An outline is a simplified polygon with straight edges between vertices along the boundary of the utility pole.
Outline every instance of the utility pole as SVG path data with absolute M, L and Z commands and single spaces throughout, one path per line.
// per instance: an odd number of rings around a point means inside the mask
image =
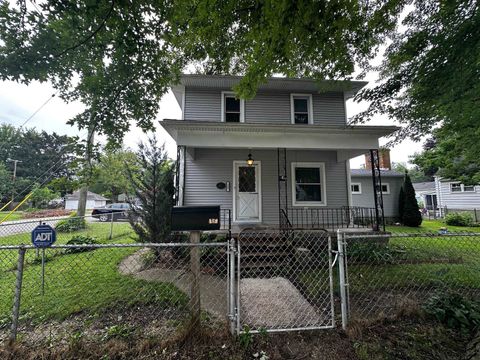
M 15 185 L 16 179 L 17 165 L 18 163 L 22 163 L 22 161 L 15 159 L 7 158 L 7 162 L 13 162 L 14 166 L 13 170 L 12 183 L 12 193 L 11 197 L 12 201 L 10 205 L 10 209 L 13 209 L 14 205 L 15 193 Z
M 85 182 L 79 191 L 79 199 L 77 209 L 77 216 L 81 217 L 85 216 L 88 191 L 88 182 Z M 87 164 L 89 164 L 91 160 L 91 154 L 94 141 L 94 126 L 90 126 L 87 137 L 86 146 L 86 152 L 85 159 Z

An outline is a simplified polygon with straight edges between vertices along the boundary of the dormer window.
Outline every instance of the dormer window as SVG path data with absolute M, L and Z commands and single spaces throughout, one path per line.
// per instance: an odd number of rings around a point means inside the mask
M 313 124 L 313 115 L 312 94 L 291 94 L 291 120 L 292 124 Z
M 234 93 L 228 92 L 222 92 L 222 122 L 244 122 L 244 100 L 236 98 Z

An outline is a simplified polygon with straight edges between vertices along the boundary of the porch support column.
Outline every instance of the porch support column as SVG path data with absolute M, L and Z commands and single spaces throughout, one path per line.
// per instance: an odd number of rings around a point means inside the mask
M 382 226 L 382 230 L 385 231 L 385 222 L 384 215 L 383 198 L 382 187 L 380 166 L 379 159 L 379 153 L 378 149 L 370 149 L 370 162 L 372 174 L 373 189 L 375 206 L 376 230 L 380 230 L 380 226 Z

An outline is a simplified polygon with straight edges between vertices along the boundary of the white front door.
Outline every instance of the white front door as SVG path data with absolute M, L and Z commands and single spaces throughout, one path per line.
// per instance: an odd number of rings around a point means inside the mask
M 260 174 L 261 168 L 258 162 L 251 166 L 248 166 L 244 161 L 234 162 L 234 217 L 235 221 L 254 222 L 258 222 L 262 219 L 260 217 L 261 211 L 261 193 Z

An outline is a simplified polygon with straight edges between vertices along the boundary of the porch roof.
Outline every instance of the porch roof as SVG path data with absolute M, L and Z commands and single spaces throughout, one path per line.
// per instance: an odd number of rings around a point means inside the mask
M 335 126 L 280 124 L 238 123 L 212 122 L 165 119 L 159 123 L 172 137 L 178 145 L 191 147 L 224 148 L 272 148 L 334 150 L 338 150 L 339 160 L 344 160 L 361 154 L 366 150 L 379 148 L 378 138 L 389 135 L 400 128 L 393 126 Z

